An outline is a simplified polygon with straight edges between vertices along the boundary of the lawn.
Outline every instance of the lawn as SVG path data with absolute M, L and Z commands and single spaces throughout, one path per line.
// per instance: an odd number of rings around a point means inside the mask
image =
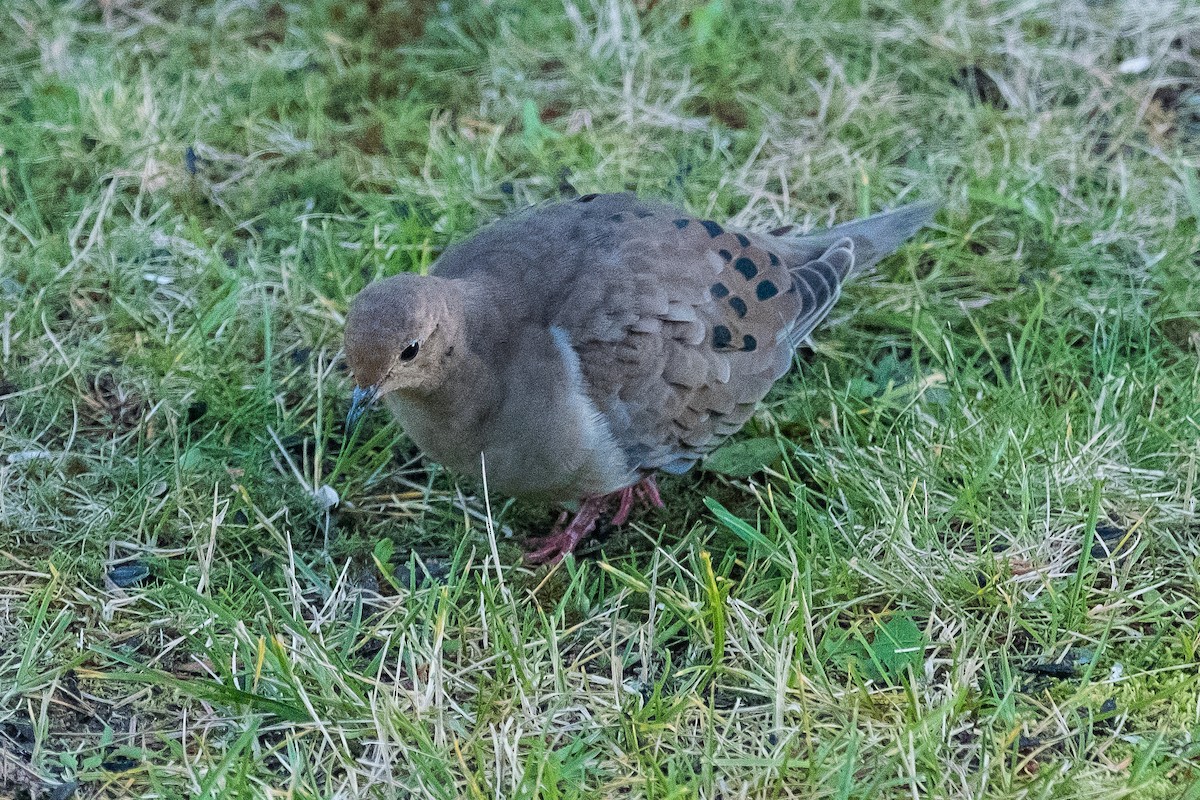
M 5 0 L 0 6 L 0 743 L 0 797 L 551 798 L 1200 798 L 1200 175 L 1200 7 L 1170 0 L 447 0 L 211 0 Z M 494 495 L 425 461 L 383 412 L 346 436 L 349 382 L 339 351 L 348 301 L 371 279 L 427 268 L 445 246 L 511 209 L 583 193 L 628 189 L 750 228 L 816 227 L 923 198 L 943 203 L 935 225 L 854 284 L 749 425 L 703 467 L 660 484 L 668 507 L 607 531 L 557 569 L 522 567 L 520 541 L 548 531 L 559 509 Z

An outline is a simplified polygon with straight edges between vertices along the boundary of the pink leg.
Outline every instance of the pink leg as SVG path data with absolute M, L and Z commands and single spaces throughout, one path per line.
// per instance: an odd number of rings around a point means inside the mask
M 588 498 L 584 500 L 575 516 L 566 527 L 561 527 L 566 515 L 562 516 L 551 535 L 534 539 L 530 544 L 535 548 L 526 554 L 525 560 L 533 564 L 556 563 L 576 548 L 578 544 L 595 530 L 597 523 L 613 498 L 618 499 L 618 508 L 611 521 L 615 526 L 623 525 L 628 519 L 634 505 L 635 498 L 652 507 L 660 508 L 664 506 L 653 475 L 647 475 L 635 484 L 623 488 L 610 494 Z
M 636 484 L 623 488 L 609 497 L 617 496 L 619 499 L 618 509 L 612 518 L 612 524 L 618 526 L 622 525 L 627 521 L 634 504 Z
M 619 496 L 619 506 L 611 521 L 616 526 L 622 525 L 627 521 L 636 499 L 651 507 L 662 508 L 664 504 L 657 488 L 654 476 L 650 475 L 644 477 L 637 483 L 620 490 L 615 494 Z
M 655 508 L 664 508 L 665 506 L 656 484 L 655 476 L 651 474 L 644 477 L 635 487 L 637 491 L 639 498 L 649 505 Z

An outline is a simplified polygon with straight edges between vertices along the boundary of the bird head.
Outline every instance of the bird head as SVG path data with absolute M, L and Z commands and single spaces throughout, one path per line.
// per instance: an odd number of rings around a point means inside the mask
M 373 402 L 391 393 L 427 394 L 442 382 L 447 362 L 453 353 L 453 337 L 457 333 L 453 308 L 457 296 L 450 281 L 424 276 L 401 274 L 369 285 L 359 293 L 352 303 L 347 319 L 344 338 L 345 356 L 356 383 L 347 422 L 351 426 Z

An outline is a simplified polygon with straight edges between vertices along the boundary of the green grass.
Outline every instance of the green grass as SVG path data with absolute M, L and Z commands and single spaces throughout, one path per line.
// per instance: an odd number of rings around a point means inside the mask
M 898 0 L 489 2 L 215 2 L 10 0 L 0 7 L 0 545 L 0 797 L 574 798 L 1200 798 L 1200 552 L 1197 496 L 1200 467 L 1200 12 L 1187 2 Z M 493 496 L 425 462 L 382 414 L 343 441 L 348 383 L 338 354 L 347 301 L 370 279 L 429 266 L 444 246 L 506 211 L 573 190 L 635 190 L 751 227 L 817 226 L 919 197 L 944 200 L 937 225 L 850 289 L 817 340 L 716 467 L 662 482 L 667 503 L 551 573 L 520 567 L 518 539 L 546 531 L 558 510 Z M 328 511 L 312 495 L 325 485 L 342 499 Z

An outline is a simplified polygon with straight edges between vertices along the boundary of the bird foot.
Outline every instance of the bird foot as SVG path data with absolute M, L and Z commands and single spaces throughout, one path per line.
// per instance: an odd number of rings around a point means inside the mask
M 532 564 L 555 564 L 575 549 L 581 541 L 593 532 L 601 514 L 607 506 L 609 495 L 589 498 L 582 503 L 574 518 L 563 528 L 563 523 L 567 515 L 563 513 L 551 534 L 530 540 L 529 545 L 533 547 L 525 556 L 525 561 Z
M 574 518 L 564 527 L 566 512 L 562 515 L 551 534 L 531 540 L 530 545 L 534 548 L 525 554 L 525 561 L 532 564 L 556 563 L 573 551 L 584 539 L 595 531 L 598 521 L 614 497 L 618 500 L 618 508 L 611 520 L 612 524 L 619 526 L 627 522 L 636 499 L 651 507 L 660 508 L 664 506 L 653 475 L 642 478 L 638 483 L 623 488 L 614 493 L 584 499 Z

